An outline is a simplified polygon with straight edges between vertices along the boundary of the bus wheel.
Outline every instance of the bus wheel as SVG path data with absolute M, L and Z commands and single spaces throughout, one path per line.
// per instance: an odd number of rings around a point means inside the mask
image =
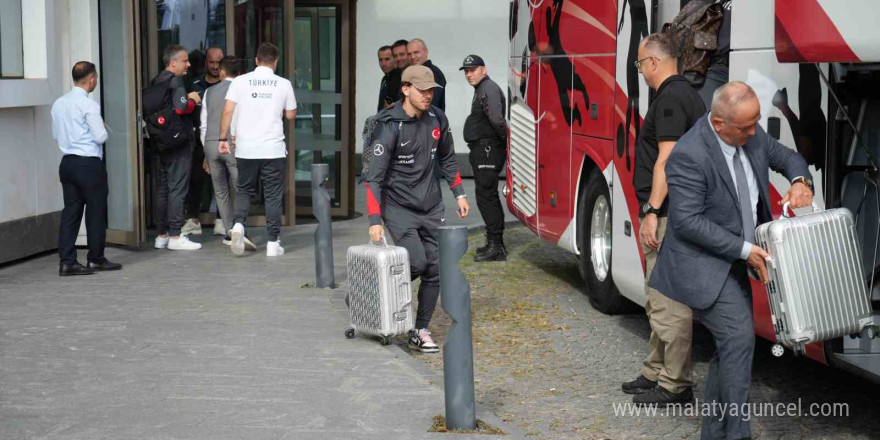
M 580 273 L 584 283 L 583 291 L 588 297 L 592 306 L 600 312 L 611 315 L 633 312 L 638 307 L 619 293 L 612 279 L 611 270 L 612 231 L 611 226 L 612 211 L 610 197 L 607 184 L 601 172 L 594 170 L 588 178 L 579 199 L 577 233 L 580 256 Z

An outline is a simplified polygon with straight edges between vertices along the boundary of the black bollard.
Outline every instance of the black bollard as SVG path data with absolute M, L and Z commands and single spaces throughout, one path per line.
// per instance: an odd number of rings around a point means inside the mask
M 451 430 L 472 430 L 476 428 L 474 385 L 472 334 L 471 301 L 469 284 L 457 264 L 468 248 L 467 226 L 445 226 L 440 228 L 440 290 L 442 307 L 453 320 L 453 324 L 449 331 L 443 347 L 444 379 L 446 419 L 447 428 Z
M 331 198 L 324 185 L 329 179 L 329 164 L 311 164 L 312 181 L 311 185 L 313 214 L 318 221 L 318 226 L 314 234 L 315 246 L 316 284 L 317 288 L 333 288 L 335 283 L 333 261 L 331 210 Z

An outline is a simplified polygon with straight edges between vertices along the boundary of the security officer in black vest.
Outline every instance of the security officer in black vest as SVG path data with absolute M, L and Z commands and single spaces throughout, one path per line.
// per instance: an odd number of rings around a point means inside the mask
M 489 78 L 483 59 L 476 55 L 468 55 L 459 70 L 464 70 L 465 78 L 475 89 L 471 112 L 465 122 L 463 134 L 470 150 L 469 161 L 473 168 L 476 191 L 477 205 L 486 226 L 487 245 L 476 250 L 475 261 L 506 261 L 506 251 L 502 238 L 504 227 L 504 214 L 498 191 L 499 175 L 506 162 L 506 153 L 508 130 L 505 117 L 506 107 L 505 97 L 500 87 Z

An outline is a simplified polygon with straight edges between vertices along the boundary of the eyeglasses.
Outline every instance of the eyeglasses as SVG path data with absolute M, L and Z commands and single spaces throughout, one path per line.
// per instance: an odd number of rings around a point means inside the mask
M 654 58 L 653 56 L 648 56 L 648 57 L 638 60 L 634 61 L 634 66 L 638 69 L 640 69 L 640 64 L 646 60 Z

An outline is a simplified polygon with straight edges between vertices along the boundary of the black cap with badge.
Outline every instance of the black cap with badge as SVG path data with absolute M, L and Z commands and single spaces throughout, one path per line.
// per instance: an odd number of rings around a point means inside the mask
M 472 68 L 482 66 L 486 66 L 483 60 L 480 56 L 471 54 L 473 55 L 469 55 L 464 59 L 462 67 L 458 70 L 463 70 L 466 68 Z

